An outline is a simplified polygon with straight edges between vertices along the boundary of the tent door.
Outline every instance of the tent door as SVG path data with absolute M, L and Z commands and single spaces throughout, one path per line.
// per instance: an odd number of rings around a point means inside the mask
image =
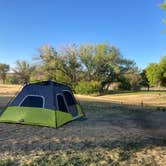
M 57 101 L 58 109 L 61 110 L 61 111 L 70 113 L 73 117 L 73 118 L 78 116 L 78 113 L 77 108 L 75 104 L 73 105 L 71 105 L 64 94 L 60 93 L 58 94 L 57 95 Z M 62 110 L 61 107 L 64 107 L 66 108 L 67 111 L 63 111 L 66 110 L 63 108 L 63 110 Z
M 69 110 L 69 112 L 73 117 L 77 117 L 78 116 L 78 112 L 76 106 L 74 105 L 72 106 L 68 106 Z
M 77 117 L 78 115 L 78 111 L 76 105 L 77 103 L 72 93 L 70 92 L 72 91 L 67 90 L 63 90 L 63 95 L 66 101 L 68 108 L 69 112 L 73 117 Z
M 63 112 L 67 112 L 68 114 L 69 111 L 67 105 L 63 96 L 64 95 L 60 93 L 56 95 L 57 102 L 58 110 L 62 111 Z

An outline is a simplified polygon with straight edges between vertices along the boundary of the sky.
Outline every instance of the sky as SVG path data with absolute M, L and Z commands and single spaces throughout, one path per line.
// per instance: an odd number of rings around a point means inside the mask
M 163 32 L 166 27 L 162 21 L 166 17 L 166 13 L 157 6 L 164 1 L 162 0 L 0 0 L 0 63 L 5 63 L 9 64 L 13 67 L 16 60 L 26 60 L 31 63 L 33 57 L 37 55 L 38 51 L 38 48 L 45 44 L 51 44 L 53 47 L 58 48 L 63 45 L 70 43 L 82 44 L 89 43 L 93 44 L 97 43 L 108 42 L 112 45 L 114 45 L 119 48 L 121 53 L 124 57 L 135 61 L 139 68 L 142 69 L 152 62 L 159 62 L 160 58 L 166 54 L 166 33 Z

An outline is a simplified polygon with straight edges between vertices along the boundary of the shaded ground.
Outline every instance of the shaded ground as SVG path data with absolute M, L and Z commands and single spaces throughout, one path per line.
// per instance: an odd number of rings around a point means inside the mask
M 98 165 L 103 165 L 107 166 L 112 165 L 161 165 L 166 166 L 166 113 L 164 109 L 148 108 L 150 107 L 143 108 L 139 106 L 131 106 L 122 104 L 112 103 L 112 101 L 107 101 L 93 97 L 89 98 L 78 96 L 79 99 L 83 107 L 88 119 L 85 121 L 74 121 L 56 129 L 44 127 L 13 124 L 0 123 L 0 165 L 19 165 L 23 164 L 36 165 L 89 165 L 93 166 Z M 0 101 L 9 99 L 1 96 Z

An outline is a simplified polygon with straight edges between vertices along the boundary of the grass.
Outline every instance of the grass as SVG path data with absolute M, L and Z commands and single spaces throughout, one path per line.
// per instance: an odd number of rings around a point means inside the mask
M 25 125 L 0 123 L 0 166 L 14 166 L 20 165 L 29 166 L 48 165 L 52 166 L 56 165 L 61 166 L 117 166 L 136 165 L 140 166 L 161 165 L 166 166 L 166 112 L 161 109 L 156 109 L 161 103 L 161 99 L 166 106 L 166 101 L 160 98 L 164 98 L 165 93 L 159 96 L 154 92 L 151 99 L 148 93 L 131 93 L 127 94 L 123 94 L 94 97 L 89 96 L 77 95 L 77 97 L 81 103 L 88 119 L 85 121 L 74 121 L 58 129 L 44 127 Z M 14 86 L 2 87 L 0 84 L 0 106 L 4 105 L 16 91 L 20 86 Z M 139 104 L 138 98 L 143 98 L 145 102 L 149 101 L 149 106 L 143 107 Z M 8 94 L 3 93 L 3 88 L 8 89 Z M 122 103 L 122 99 L 127 101 L 129 104 Z
M 109 103 L 125 104 L 134 105 L 147 106 L 162 107 L 166 107 L 166 92 L 133 92 L 129 93 L 113 94 L 112 94 L 101 96 L 95 96 L 97 97 L 82 95 L 76 95 L 82 100 L 86 100 L 99 102 L 101 101 Z

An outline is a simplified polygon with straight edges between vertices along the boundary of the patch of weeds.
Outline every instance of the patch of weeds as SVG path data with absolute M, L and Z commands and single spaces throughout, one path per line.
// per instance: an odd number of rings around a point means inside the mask
M 130 159 L 130 158 L 133 154 L 133 152 L 131 151 L 123 151 L 119 153 L 119 160 L 121 161 L 125 161 L 129 159 Z
M 32 161 L 28 164 L 23 165 L 26 166 L 43 166 L 47 165 L 52 166 L 58 165 L 59 166 L 67 166 L 65 165 L 72 166 L 87 166 L 92 165 L 96 166 L 101 165 L 109 165 L 107 164 L 114 162 L 104 154 L 102 150 L 102 152 L 98 152 L 91 150 L 87 151 L 87 150 L 85 151 L 72 151 L 71 153 L 67 152 L 60 153 L 56 154 L 45 154 L 45 156 L 41 156 L 41 157 Z M 103 164 L 100 164 L 101 163 Z
M 53 156 L 52 156 L 47 155 L 43 156 L 39 158 L 34 160 L 30 163 L 28 164 L 23 165 L 26 166 L 47 166 L 45 165 L 53 166 L 57 165 L 59 166 L 63 166 L 67 165 L 68 161 L 67 159 L 66 159 L 62 156 L 55 156 L 57 155 Z
M 79 166 L 84 165 L 84 160 L 83 162 L 79 156 L 74 156 L 70 158 L 68 162 L 70 165 L 71 166 Z
M 0 160 L 0 166 L 16 166 L 19 165 L 15 162 L 9 159 L 7 160 Z
M 142 159 L 140 164 L 143 166 L 151 166 L 155 164 L 151 161 L 147 159 L 144 158 Z

